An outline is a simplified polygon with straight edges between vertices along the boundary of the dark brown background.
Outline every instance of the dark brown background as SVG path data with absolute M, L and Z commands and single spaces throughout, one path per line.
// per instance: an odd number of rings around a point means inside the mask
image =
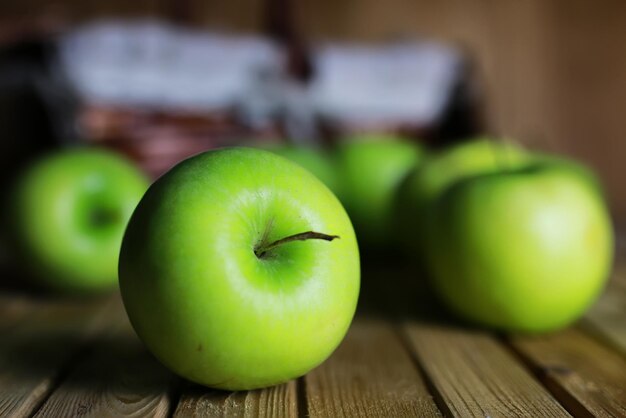
M 472 59 L 484 92 L 485 113 L 489 129 L 495 133 L 512 137 L 531 146 L 565 153 L 583 159 L 598 171 L 606 184 L 616 218 L 623 223 L 626 219 L 626 187 L 622 186 L 622 162 L 626 153 L 626 3 L 621 0 L 586 1 L 580 0 L 384 0 L 292 0 L 291 7 L 296 25 L 303 38 L 312 40 L 339 39 L 375 41 L 410 35 L 424 35 L 461 45 Z M 200 26 L 216 27 L 239 31 L 264 31 L 267 21 L 266 0 L 160 0 L 66 0 L 62 1 L 22 0 L 18 1 L 0 1 L 0 15 L 3 21 L 18 25 L 21 19 L 44 14 L 61 17 L 69 22 L 104 16 L 156 16 Z M 284 0 L 275 0 L 281 10 L 287 10 Z

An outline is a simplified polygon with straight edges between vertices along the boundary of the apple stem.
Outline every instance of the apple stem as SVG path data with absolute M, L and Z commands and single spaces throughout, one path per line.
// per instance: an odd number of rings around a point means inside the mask
M 313 239 L 318 239 L 328 241 L 332 241 L 341 237 L 334 235 L 330 235 L 322 233 L 311 231 L 307 231 L 282 238 L 266 245 L 261 244 L 254 249 L 254 252 L 257 257 L 261 258 L 269 251 L 279 246 L 290 242 L 297 241 L 303 241 Z

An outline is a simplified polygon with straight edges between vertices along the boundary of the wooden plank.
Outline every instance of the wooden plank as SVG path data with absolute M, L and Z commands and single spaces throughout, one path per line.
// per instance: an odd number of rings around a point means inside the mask
M 346 338 L 333 355 L 324 363 L 304 377 L 307 413 L 312 417 L 399 417 L 417 416 L 424 417 L 441 416 L 439 411 L 423 380 L 395 330 L 383 322 L 356 320 Z
M 541 379 L 570 412 L 577 416 L 615 417 L 626 416 L 626 360 L 618 353 L 610 349 L 578 329 L 573 328 L 561 332 L 545 336 L 512 338 L 511 343 L 528 364 L 534 368 Z
M 409 342 L 438 396 L 440 406 L 447 415 L 462 417 L 495 417 L 499 416 L 514 417 L 561 417 L 569 415 L 550 394 L 534 378 L 503 345 L 485 332 L 443 326 L 411 323 L 404 327 Z
M 0 344 L 0 416 L 10 416 L 14 417 L 29 416 L 34 412 L 54 387 L 58 379 L 71 362 L 75 356 L 79 354 L 87 340 L 97 333 L 103 323 L 101 314 L 107 310 L 108 302 L 103 301 L 96 302 L 92 301 L 91 305 L 71 303 L 44 303 L 38 307 L 34 305 L 30 313 L 3 334 Z
M 141 416 L 162 417 L 168 416 L 170 405 L 169 393 L 177 379 L 150 355 L 135 335 L 127 319 L 120 302 L 110 312 L 109 322 L 110 330 L 94 343 L 94 350 L 78 363 L 69 375 L 47 400 L 34 417 L 90 416 L 95 417 Z
M 174 416 L 176 418 L 189 418 L 214 417 L 218 416 L 227 417 L 298 417 L 298 412 L 296 386 L 296 381 L 291 381 L 285 384 L 261 390 L 232 392 L 213 390 L 196 385 L 189 384 L 184 390 Z
M 606 290 L 598 301 L 590 310 L 582 321 L 582 325 L 587 331 L 591 332 L 601 339 L 626 356 L 626 270 L 624 265 L 619 265 L 616 270 L 613 278 Z

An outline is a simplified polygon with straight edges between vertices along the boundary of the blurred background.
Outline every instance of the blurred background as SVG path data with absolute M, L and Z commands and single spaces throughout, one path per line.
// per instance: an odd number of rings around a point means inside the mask
M 184 157 L 216 146 L 289 141 L 301 144 L 329 145 L 351 132 L 397 132 L 438 147 L 481 132 L 514 138 L 528 147 L 563 153 L 583 160 L 597 170 L 608 190 L 611 208 L 619 226 L 626 216 L 626 192 L 621 184 L 620 163 L 626 151 L 624 112 L 626 105 L 626 3 L 618 0 L 590 1 L 477 1 L 369 0 L 355 1 L 253 0 L 215 1 L 184 0 L 96 1 L 58 0 L 3 1 L 0 5 L 0 156 L 4 182 L 20 164 L 46 149 L 78 143 L 93 143 L 120 150 L 136 161 L 154 178 Z
M 612 208 L 619 223 L 626 215 L 626 194 L 621 186 L 620 161 L 625 151 L 623 110 L 626 106 L 626 61 L 625 28 L 626 4 L 618 0 L 568 2 L 567 8 L 557 1 L 408 1 L 404 0 L 347 2 L 290 0 L 184 1 L 28 1 L 0 3 L 0 120 L 3 168 L 8 169 L 39 148 L 72 141 L 97 141 L 130 154 L 155 176 L 187 153 L 236 142 L 292 137 L 302 141 L 329 141 L 345 129 L 409 129 L 422 140 L 443 142 L 481 130 L 512 137 L 535 147 L 561 152 L 583 159 L 599 172 L 609 191 Z M 380 90 L 387 91 L 385 103 L 368 103 L 363 97 L 376 97 Z M 340 81 L 353 75 L 352 84 Z

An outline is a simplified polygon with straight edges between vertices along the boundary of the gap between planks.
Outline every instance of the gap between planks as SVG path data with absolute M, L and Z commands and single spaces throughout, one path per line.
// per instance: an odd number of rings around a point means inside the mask
M 161 416 L 213 416 L 217 414 L 249 416 L 436 416 L 440 414 L 438 404 L 447 416 L 522 416 L 527 412 L 543 416 L 568 416 L 562 406 L 575 415 L 590 416 L 626 415 L 624 404 L 625 371 L 624 358 L 577 328 L 544 337 L 512 337 L 503 343 L 489 333 L 466 329 L 409 322 L 401 328 L 402 341 L 390 323 L 357 318 L 343 343 L 329 360 L 303 378 L 272 388 L 256 391 L 232 393 L 208 390 L 194 385 L 182 385 L 144 352 L 131 332 L 123 339 L 135 341 L 116 355 L 118 359 L 126 359 L 126 365 L 139 364 L 132 376 L 109 363 L 109 367 L 94 367 L 112 354 L 105 349 L 91 352 L 75 364 L 55 390 L 55 377 L 68 361 L 57 361 L 47 377 L 40 376 L 38 391 L 30 387 L 30 393 L 18 403 L 17 415 L 28 416 L 45 400 L 37 416 L 52 416 L 59 413 L 97 413 L 97 417 L 120 412 Z M 95 373 L 104 378 L 105 386 L 93 387 L 82 394 L 87 403 L 68 402 L 86 374 Z M 47 316 L 40 312 L 24 315 L 22 307 L 15 303 L 11 310 L 22 316 L 16 323 L 35 323 Z M 606 323 L 596 306 L 583 324 Z M 90 325 L 91 331 L 72 339 L 74 346 L 84 346 L 97 327 Z M 624 319 L 624 311 L 610 311 L 613 325 Z M 17 405 L 6 401 L 0 403 L 0 412 Z M 9 333 L 16 327 L 4 322 L 0 331 Z M 614 296 L 613 303 L 624 307 L 624 296 Z M 614 325 L 603 332 L 607 335 L 624 329 Z M 125 389 L 115 388 L 120 380 L 127 382 Z M 603 307 L 606 302 L 607 292 L 598 306 Z M 0 389 L 3 383 L 3 369 L 0 373 Z M 151 387 L 146 380 L 159 382 Z M 72 326 L 83 330 L 84 324 Z M 4 341 L 0 348 L 6 350 Z
M 356 321 L 344 341 L 327 361 L 304 377 L 308 413 L 313 417 L 360 417 L 364 416 L 387 417 L 429 417 L 442 416 L 420 373 L 394 328 L 387 322 L 361 319 Z
M 124 355 L 115 358 L 130 359 L 131 364 L 139 359 L 139 366 L 130 373 L 110 363 L 105 363 L 111 354 L 108 349 L 96 350 L 77 365 L 72 373 L 47 400 L 36 416 L 64 416 L 89 413 L 93 416 L 112 416 L 131 413 L 135 415 L 167 416 L 175 406 L 175 417 L 228 415 L 249 416 L 296 416 L 304 410 L 311 416 L 438 416 L 439 411 L 423 379 L 396 333 L 388 323 L 357 320 L 343 343 L 330 359 L 298 382 L 294 381 L 272 388 L 257 391 L 241 392 L 212 391 L 195 385 L 184 385 L 178 404 L 173 405 L 169 397 L 172 385 L 170 372 L 156 372 L 161 366 L 145 359 L 148 353 L 138 352 L 139 357 Z M 489 334 L 469 330 L 412 323 L 404 327 L 408 342 L 437 396 L 445 401 L 445 415 L 460 416 L 568 416 L 532 378 L 516 360 Z M 87 376 L 98 379 L 99 385 L 76 395 L 76 390 Z M 298 405 L 298 390 L 305 392 L 306 403 Z M 120 389 L 117 382 L 129 379 L 131 383 Z M 159 382 L 146 390 L 146 382 Z M 573 412 L 581 412 L 568 405 Z M 305 383 L 299 389 L 296 383 Z
M 526 417 L 530 416 L 565 417 L 570 415 L 518 360 L 491 335 L 483 331 L 452 327 L 448 325 L 417 323 L 406 323 L 402 329 L 418 364 L 422 367 L 436 398 L 440 399 L 440 407 L 446 415 L 458 417 Z
M 14 326 L 5 328 L 0 346 L 0 416 L 29 416 L 34 413 L 56 387 L 59 381 L 71 366 L 75 358 L 83 353 L 88 342 L 105 325 L 104 314 L 108 306 L 107 302 L 94 304 L 56 303 L 46 303 L 39 302 L 30 305 L 29 313 L 16 319 Z
M 594 417 L 613 417 L 626 416 L 626 359 L 618 352 L 613 350 L 577 326 L 556 333 L 540 336 L 528 336 L 510 337 L 508 341 L 510 346 L 563 405 L 575 416 Z
M 342 343 L 329 359 L 304 377 L 273 388 L 247 392 L 228 392 L 207 390 L 194 385 L 185 389 L 175 413 L 174 417 L 245 416 L 266 416 L 291 417 L 300 416 L 323 417 L 352 417 L 371 416 L 390 417 L 437 416 L 441 415 L 408 353 L 403 346 L 392 326 L 380 321 L 356 320 Z
M 85 416 L 101 417 L 136 416 L 166 417 L 170 412 L 172 390 L 176 378 L 149 354 L 135 335 L 127 319 L 120 300 L 109 313 L 109 325 L 93 342 L 93 350 L 76 363 L 68 375 L 52 393 L 37 412 L 34 417 Z

